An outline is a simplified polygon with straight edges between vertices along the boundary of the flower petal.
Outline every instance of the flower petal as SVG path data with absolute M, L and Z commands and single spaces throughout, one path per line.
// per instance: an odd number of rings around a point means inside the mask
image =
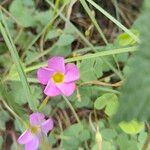
M 37 126 L 42 124 L 45 120 L 44 118 L 45 118 L 44 114 L 37 112 L 36 112 L 30 115 L 30 124 L 33 126 Z
M 38 137 L 34 137 L 31 141 L 25 144 L 25 150 L 37 150 L 39 146 L 39 138 Z
M 47 96 L 51 96 L 52 97 L 60 95 L 62 93 L 60 91 L 52 81 L 49 81 L 44 91 L 44 92 Z
M 46 120 L 45 122 L 43 122 L 41 127 L 42 131 L 46 136 L 48 132 L 53 129 L 54 123 L 52 119 L 50 119 Z
M 17 139 L 19 140 L 17 140 L 19 144 L 25 144 L 32 140 L 34 137 L 29 130 L 27 130 Z
M 65 82 L 69 82 L 77 80 L 81 77 L 80 76 L 79 70 L 75 64 L 67 64 L 66 67 Z
M 65 95 L 67 96 L 71 96 L 75 90 L 76 88 L 76 86 L 74 82 L 69 82 L 71 83 L 66 83 L 58 84 L 56 85 L 61 92 Z
M 52 57 L 52 58 L 48 60 L 48 67 L 53 70 L 57 72 L 65 73 L 65 65 L 64 58 L 62 57 L 56 56 L 58 57 Z
M 50 79 L 52 75 L 54 72 L 55 71 L 53 71 L 48 68 L 40 68 L 39 70 L 38 68 L 37 74 L 37 78 L 41 84 L 42 84 L 46 85 Z

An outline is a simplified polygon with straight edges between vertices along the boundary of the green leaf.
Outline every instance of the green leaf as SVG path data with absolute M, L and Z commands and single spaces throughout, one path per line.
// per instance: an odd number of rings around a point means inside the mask
M 34 7 L 35 3 L 34 4 L 34 0 L 22 0 L 24 5 L 30 7 Z
M 1 99 L 6 106 L 7 104 L 7 110 L 8 108 L 10 112 L 10 108 L 12 113 L 13 111 L 13 115 L 15 112 L 17 114 L 24 119 L 25 119 L 23 116 L 25 112 L 24 112 L 23 108 L 20 107 L 16 102 L 11 100 L 11 98 L 10 98 L 5 86 L 1 80 L 0 81 L 0 90 L 1 88 L 0 93 Z
M 112 142 L 104 141 L 103 140 L 102 150 L 116 150 L 115 144 L 114 146 Z M 96 143 L 92 148 L 92 150 L 98 150 L 98 147 Z
M 79 124 L 74 124 L 72 125 L 64 131 L 63 136 L 64 136 L 68 139 L 63 139 L 63 147 L 62 145 L 63 149 L 68 150 L 70 150 L 70 146 L 72 150 L 77 150 L 77 149 L 83 142 L 88 140 L 90 138 L 90 134 L 88 130 L 86 130 L 82 124 L 78 123 Z
M 70 35 L 72 34 L 67 34 L 63 33 L 60 37 L 57 43 L 58 46 L 64 46 L 69 45 L 75 40 L 74 36 Z
M 29 45 L 32 40 L 34 39 L 34 35 L 32 34 L 30 33 L 32 32 L 30 32 L 24 31 L 26 32 L 21 32 L 21 33 L 17 38 L 16 42 L 15 43 L 19 45 L 22 49 L 25 49 L 27 45 Z
M 103 144 L 102 148 L 103 146 L 103 150 L 116 150 L 116 148 L 114 144 L 112 142 L 104 141 Z
M 71 0 L 63 0 L 63 3 L 66 4 L 70 3 Z
M 101 130 L 102 137 L 104 140 L 108 140 L 108 141 L 113 139 L 117 137 L 117 132 L 114 130 L 107 128 L 109 129 L 105 129 Z
M 21 83 L 19 82 L 11 82 L 10 87 L 10 91 L 9 92 L 11 100 L 14 101 L 20 105 L 27 103 L 27 99 L 26 99 L 24 91 Z
M 120 134 L 119 136 L 118 134 L 118 138 L 117 136 L 116 142 L 119 148 L 119 150 L 128 150 L 126 149 L 131 150 L 138 150 L 137 143 L 136 141 L 130 138 L 130 140 L 126 134 Z M 128 149 L 127 147 L 128 145 Z
M 142 122 L 140 122 L 133 120 L 129 122 L 122 121 L 124 122 L 119 123 L 120 128 L 126 133 L 129 134 L 135 134 L 139 133 L 143 128 L 144 130 L 144 123 Z
M 118 104 L 118 98 L 115 94 L 111 93 L 107 93 L 98 98 L 96 100 L 94 103 L 94 107 L 99 110 L 105 108 L 105 113 L 109 116 L 111 116 L 115 114 L 117 110 Z
M 26 27 L 30 27 L 35 25 L 34 18 L 33 20 L 33 15 L 31 10 L 24 6 L 23 1 L 18 0 L 14 0 L 11 4 L 9 9 L 12 14 L 17 20 L 21 26 Z
M 80 98 L 80 102 L 78 99 L 77 101 L 77 96 L 75 92 L 75 106 L 78 108 L 86 107 L 87 108 L 92 108 L 93 106 L 93 102 L 91 100 L 91 95 L 92 93 L 91 88 L 87 87 L 80 87 L 79 90 Z
M 15 125 L 15 130 L 17 131 L 24 132 L 25 128 L 22 124 L 18 119 L 15 119 L 14 123 Z M 27 120 L 27 117 L 26 118 Z
M 143 147 L 145 140 L 147 137 L 148 136 L 147 131 L 144 131 L 144 130 L 140 132 L 138 138 L 138 146 L 139 150 L 141 150 Z M 150 149 L 150 144 L 149 147 Z
M 5 124 L 10 118 L 9 114 L 5 111 L 3 110 L 1 110 L 0 113 L 0 117 L 1 119 L 0 124 L 0 128 L 1 130 L 5 130 Z
M 136 41 L 126 33 L 124 33 L 120 34 L 117 38 L 117 41 L 121 47 L 122 46 L 132 45 L 136 43 Z M 138 38 L 139 36 L 139 32 L 136 30 L 133 29 L 131 30 L 133 34 L 134 33 Z
M 11 64 L 12 66 L 12 61 L 11 61 L 9 56 L 5 55 L 0 55 L 0 62 L 1 68 L 2 66 L 9 69 L 10 69 Z M 1 75 L 2 75 L 2 74 L 1 73 Z
M 103 74 L 103 69 L 102 71 L 103 67 L 102 69 L 103 62 L 102 59 L 98 58 L 95 59 L 94 68 L 94 72 L 97 78 L 101 77 Z
M 143 10 L 143 16 L 142 14 L 136 23 L 137 28 L 140 30 L 141 36 L 141 41 L 142 41 L 139 47 L 139 52 L 138 50 L 134 56 L 133 55 L 129 63 L 130 71 L 128 71 L 127 76 L 127 80 L 124 85 L 122 89 L 122 93 L 120 97 L 120 104 L 117 115 L 114 119 L 117 122 L 134 120 L 134 118 L 141 121 L 150 121 L 150 108 L 149 110 L 150 102 L 149 98 L 150 96 L 150 77 L 149 79 L 150 71 L 149 67 L 150 61 L 150 36 L 149 32 L 150 22 L 148 21 L 150 17 L 150 12 L 148 11 L 144 12 Z
M 67 56 L 71 54 L 71 46 L 70 45 L 64 46 L 56 46 L 58 45 L 54 46 L 54 49 L 53 47 L 49 53 L 50 56 L 56 56 L 57 55 L 66 57 Z
M 29 64 L 27 63 L 29 62 L 34 59 L 34 58 L 38 56 L 39 53 L 35 50 L 37 49 L 35 49 L 27 51 L 26 58 L 25 59 L 25 63 Z M 35 61 L 34 60 L 34 62 L 35 62 Z
M 101 77 L 103 75 L 102 71 L 102 67 L 103 63 L 101 59 L 102 58 L 92 58 L 94 59 L 84 60 L 82 61 L 80 67 L 80 72 L 81 76 L 80 78 L 81 80 L 86 82 L 87 81 L 97 80 L 97 78 Z
M 59 30 L 53 29 L 54 30 L 50 30 L 46 35 L 45 40 L 50 40 L 58 37 L 59 35 L 60 37 L 60 33 Z
M 9 94 L 12 101 L 14 101 L 20 105 L 26 104 L 28 102 L 25 95 L 23 87 L 21 83 L 22 82 L 17 82 L 17 81 L 15 82 L 11 82 L 10 85 L 10 89 Z M 33 98 L 36 103 L 37 106 L 39 103 L 38 99 L 41 99 L 42 97 L 42 93 L 41 88 L 33 85 L 31 87 L 31 93 Z
M 49 143 L 52 145 L 56 144 L 57 141 L 55 135 L 52 134 L 54 133 L 50 133 L 48 137 Z
M 39 28 L 40 27 L 40 29 L 38 28 L 36 29 L 41 30 L 44 28 L 42 27 L 45 27 L 52 18 L 52 11 L 50 10 L 46 11 L 36 11 L 35 14 L 34 18 L 36 23 L 36 26 L 37 24 Z
M 0 54 L 2 54 L 8 51 L 7 47 L 5 43 L 1 43 L 0 46 Z

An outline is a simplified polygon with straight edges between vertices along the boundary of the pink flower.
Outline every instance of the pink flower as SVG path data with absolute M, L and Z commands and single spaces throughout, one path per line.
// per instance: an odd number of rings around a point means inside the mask
M 53 120 L 49 118 L 50 119 L 45 120 L 45 118 L 44 114 L 36 112 L 36 113 L 31 114 L 30 117 L 30 125 L 29 129 L 26 130 L 18 139 L 18 143 L 20 144 L 24 144 L 25 146 L 25 150 L 37 150 L 41 139 L 42 139 L 43 136 L 47 136 L 47 133 L 51 130 L 53 129 Z
M 62 57 L 58 57 L 53 57 L 52 58 L 48 60 L 48 67 L 38 69 L 37 73 L 37 77 L 41 84 L 46 85 L 46 88 L 44 89 L 44 93 L 49 96 L 57 96 L 61 94 L 68 96 L 72 95 L 76 88 L 75 81 L 79 79 L 80 78 L 80 74 L 78 69 L 75 64 L 72 63 L 65 65 L 64 58 Z

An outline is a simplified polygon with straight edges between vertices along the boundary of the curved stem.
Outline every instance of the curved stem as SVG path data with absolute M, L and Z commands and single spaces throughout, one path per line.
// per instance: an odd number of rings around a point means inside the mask
M 68 105 L 74 115 L 74 116 L 76 119 L 79 124 L 80 122 L 80 120 L 76 112 L 75 111 L 75 110 L 70 102 L 67 98 L 66 96 L 62 95 L 62 96 Z
M 12 110 L 6 102 L 2 100 L 2 102 L 8 111 L 16 118 L 25 126 L 23 127 L 27 127 L 27 123 L 16 113 Z

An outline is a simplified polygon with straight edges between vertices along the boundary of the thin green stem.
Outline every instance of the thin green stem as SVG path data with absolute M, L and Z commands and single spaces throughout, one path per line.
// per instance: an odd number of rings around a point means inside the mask
M 48 95 L 43 101 L 39 107 L 38 110 L 41 111 L 42 111 L 42 110 L 46 105 L 48 103 L 49 97 Z
M 10 52 L 13 60 L 16 66 L 17 70 L 18 73 L 23 86 L 24 90 L 26 94 L 26 97 L 30 106 L 30 108 L 33 108 L 31 109 L 36 110 L 36 106 L 32 97 L 31 91 L 29 85 L 27 81 L 26 75 L 23 69 L 22 64 L 21 62 L 16 48 L 11 37 L 10 33 L 4 18 L 2 13 L 1 11 L 2 24 L 0 21 L 0 27 L 1 33 L 3 37 Z
M 24 121 L 23 120 L 19 115 L 18 117 L 18 114 L 14 112 L 4 100 L 2 100 L 2 102 L 7 110 L 17 119 L 26 127 L 27 125 L 28 124 Z
M 124 31 L 130 36 L 137 42 L 140 43 L 140 39 L 128 29 L 123 25 L 116 19 L 106 11 L 100 6 L 97 4 L 92 0 L 86 0 L 92 5 L 104 15 L 108 18 L 119 27 Z
M 74 58 L 69 58 L 65 60 L 66 63 L 76 61 L 87 59 L 96 58 L 97 57 L 101 57 L 105 56 L 118 54 L 127 52 L 132 51 L 136 51 L 137 49 L 137 47 L 133 46 L 135 47 L 125 48 L 118 49 L 112 50 L 110 50 L 99 52 L 92 54 L 88 54 L 83 56 L 79 56 Z
M 4 84 L 3 83 L 1 79 L 0 80 L 0 91 L 1 99 L 0 99 L 2 102 L 5 108 L 17 119 L 22 123 L 25 125 L 26 125 L 26 122 L 24 121 L 23 120 L 15 111 L 16 110 L 12 110 L 14 109 L 11 102 L 7 93 L 7 91 Z
M 79 118 L 72 105 L 68 99 L 65 95 L 62 95 L 62 96 L 68 105 L 74 115 L 74 116 L 76 119 L 78 123 L 80 123 L 80 119 Z
M 80 2 L 87 13 L 92 21 L 94 25 L 98 31 L 106 45 L 108 45 L 108 42 L 102 30 L 98 24 L 95 18 L 95 17 L 87 4 L 85 0 L 80 0 Z
M 133 47 L 122 48 L 111 50 L 103 51 L 92 54 L 88 54 L 83 56 L 80 56 L 72 58 L 65 59 L 65 63 L 71 63 L 69 62 L 79 61 L 81 60 L 94 58 L 99 57 L 108 56 L 118 54 L 132 52 L 139 50 L 137 48 L 137 46 L 131 46 Z M 42 63 L 32 66 L 29 67 L 24 70 L 27 73 L 33 71 L 41 67 L 43 67 L 47 66 L 47 62 L 43 62 L 45 63 Z M 18 76 L 17 73 L 13 73 L 15 74 L 11 74 L 11 77 L 16 78 Z M 8 80 L 11 78 L 8 76 L 3 80 Z M 87 49 L 89 50 L 88 47 Z

